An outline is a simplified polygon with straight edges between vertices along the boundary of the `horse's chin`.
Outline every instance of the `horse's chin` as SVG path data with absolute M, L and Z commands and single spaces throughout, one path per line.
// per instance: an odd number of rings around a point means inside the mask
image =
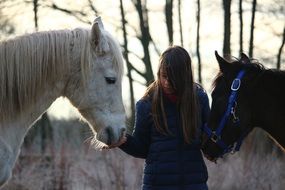
M 204 154 L 205 157 L 210 161 L 215 163 L 216 165 L 217 163 L 218 158 L 209 156 L 210 155 Z
M 92 147 L 96 150 L 110 149 L 111 148 L 117 147 L 117 143 L 114 143 L 108 144 L 99 140 L 95 138 L 93 138 L 91 142 Z
M 119 142 L 119 138 L 118 140 L 116 140 L 105 134 L 100 133 L 102 134 L 97 134 L 92 140 L 92 146 L 96 149 L 100 149 L 100 150 L 105 148 L 106 147 L 116 147 L 115 145 Z
M 216 155 L 215 157 L 213 153 L 208 151 L 203 148 L 202 147 L 202 151 L 205 158 L 208 158 L 206 159 L 212 162 L 217 163 L 218 158 Z
M 218 158 L 221 153 L 221 149 L 215 144 L 211 143 L 205 143 L 208 141 L 204 142 L 204 144 L 202 144 L 202 150 L 204 157 L 208 159 L 208 160 L 212 162 L 217 163 Z
M 111 127 L 108 127 L 104 128 L 96 134 L 95 138 L 99 141 L 103 143 L 108 146 L 116 146 L 120 141 L 120 140 L 125 134 L 126 129 L 122 127 L 122 128 L 115 129 Z

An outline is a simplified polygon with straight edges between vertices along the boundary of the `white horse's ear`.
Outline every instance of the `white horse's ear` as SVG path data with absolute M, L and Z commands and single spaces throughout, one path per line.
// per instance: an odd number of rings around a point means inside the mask
M 101 18 L 99 22 L 96 21 L 93 25 L 91 31 L 91 46 L 92 46 L 94 50 L 97 55 L 103 55 L 110 50 L 110 48 L 107 42 L 105 35 L 104 36 L 105 32 L 104 29 L 100 27 L 100 21 L 102 25 Z
M 215 51 L 215 55 L 218 62 L 219 63 L 220 71 L 224 73 L 227 71 L 228 71 L 230 64 L 229 62 L 228 62 L 217 53 L 217 51 Z
M 96 18 L 95 17 L 94 23 L 98 22 L 96 23 L 98 23 L 100 28 L 103 29 L 104 29 L 104 26 L 100 16 Z
M 91 42 L 93 46 L 94 44 L 94 47 L 98 46 L 100 41 L 101 35 L 101 31 L 99 27 L 99 23 L 97 22 L 95 22 L 92 27 L 91 32 Z

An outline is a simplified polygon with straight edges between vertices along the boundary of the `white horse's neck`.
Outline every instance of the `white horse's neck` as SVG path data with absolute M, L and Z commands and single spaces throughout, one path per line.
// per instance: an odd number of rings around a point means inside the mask
M 30 127 L 49 107 L 55 100 L 56 98 L 60 96 L 63 88 L 63 84 L 59 82 L 54 86 L 49 87 L 49 89 L 46 89 L 45 94 L 42 95 L 35 104 L 31 106 L 28 110 L 26 110 L 24 114 L 20 115 L 15 115 L 14 119 L 15 120 L 4 123 L 0 123 L 1 132 L 0 135 L 1 139 L 9 148 L 13 153 L 14 155 L 14 159 L 16 159 L 20 149 L 20 147 L 27 132 Z
M 18 156 L 20 151 L 20 147 L 29 128 L 34 121 L 43 113 L 60 94 L 63 88 L 62 84 L 58 83 L 58 84 L 46 90 L 44 94 L 38 98 L 38 101 L 21 115 L 22 116 L 16 115 L 14 116 L 12 121 L 0 123 L 0 182 L 0 186 L 10 178 L 11 176 L 12 169 Z

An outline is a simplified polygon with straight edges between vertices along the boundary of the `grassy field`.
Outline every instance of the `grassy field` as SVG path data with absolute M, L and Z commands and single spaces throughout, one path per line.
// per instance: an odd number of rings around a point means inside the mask
M 53 130 L 53 136 L 52 141 L 48 142 L 43 153 L 39 151 L 40 138 L 36 135 L 30 145 L 23 147 L 19 158 L 13 171 L 13 177 L 3 189 L 6 190 L 112 190 L 133 190 L 140 189 L 144 160 L 130 157 L 118 149 L 100 151 L 92 149 L 89 144 L 88 137 L 90 133 L 87 126 L 76 121 L 52 121 Z M 247 138 L 240 152 L 226 157 L 219 160 L 217 164 L 206 161 L 209 172 L 209 179 L 208 184 L 210 190 L 236 190 L 240 189 L 247 190 L 281 190 L 285 185 L 285 154 L 281 152 L 274 146 L 252 135 Z M 254 133 L 262 133 L 258 131 Z

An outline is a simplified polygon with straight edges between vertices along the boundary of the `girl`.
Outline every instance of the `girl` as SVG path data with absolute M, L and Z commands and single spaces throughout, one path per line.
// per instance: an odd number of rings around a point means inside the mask
M 205 123 L 210 109 L 207 95 L 199 84 L 194 83 L 191 65 L 191 59 L 186 50 L 178 46 L 171 46 L 161 56 L 156 80 L 148 87 L 143 97 L 136 103 L 136 115 L 134 131 L 132 135 L 126 135 L 117 146 L 125 152 L 135 157 L 146 159 L 145 163 L 142 190 L 174 190 L 178 189 L 189 190 L 204 190 L 208 189 L 206 184 L 208 178 L 207 169 L 204 162 L 200 148 L 200 138 L 202 125 Z

